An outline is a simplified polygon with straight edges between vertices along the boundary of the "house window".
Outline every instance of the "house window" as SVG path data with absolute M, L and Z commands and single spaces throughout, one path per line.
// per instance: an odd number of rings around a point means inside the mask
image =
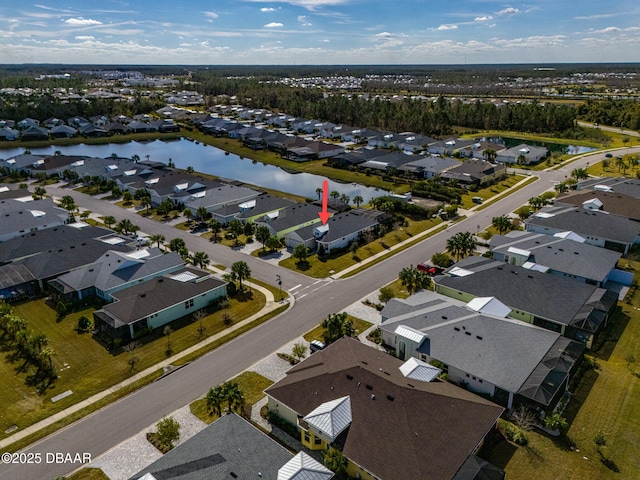
M 304 434 L 304 438 L 306 443 L 310 442 L 310 438 L 309 433 L 305 431 Z
M 314 444 L 316 445 L 320 445 L 322 443 L 322 439 L 318 437 L 314 437 Z
M 186 309 L 190 308 L 194 306 L 194 302 L 193 299 L 191 299 L 185 302 L 185 309 Z

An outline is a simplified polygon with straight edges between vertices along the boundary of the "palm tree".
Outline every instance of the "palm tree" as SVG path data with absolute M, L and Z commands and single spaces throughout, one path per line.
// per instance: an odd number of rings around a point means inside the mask
M 39 186 L 35 188 L 34 193 L 34 197 L 36 200 L 41 199 L 46 195 L 46 191 L 44 187 Z
M 355 204 L 357 209 L 358 208 L 359 208 L 361 203 L 365 202 L 364 201 L 363 197 L 359 195 L 356 195 L 352 200 Z
M 529 199 L 529 205 L 535 210 L 539 210 L 544 205 L 544 201 L 541 197 L 537 196 Z
M 201 268 L 204 269 L 210 264 L 210 260 L 207 253 L 205 252 L 199 251 L 201 252 L 195 252 L 192 258 L 193 265 Z
M 127 234 L 135 232 L 138 228 L 128 219 L 123 219 L 117 224 L 116 228 L 121 232 L 126 235 Z
M 513 225 L 511 219 L 506 215 L 502 215 L 497 217 L 493 217 L 492 221 L 492 225 L 498 232 L 501 235 L 508 232 L 513 229 Z
M 71 212 L 77 209 L 77 207 L 75 203 L 75 201 L 72 196 L 66 195 L 61 198 L 60 204 L 60 208 L 61 207 L 70 212 Z
M 477 244 L 473 235 L 469 232 L 461 232 L 449 238 L 446 243 L 447 251 L 456 257 L 457 260 L 471 254 L 475 249 Z
M 554 188 L 558 194 L 566 193 L 569 189 L 568 185 L 564 182 L 562 182 L 555 185 Z
M 173 238 L 169 243 L 169 249 L 174 252 L 180 252 L 181 250 L 186 249 L 186 245 L 185 241 L 181 238 Z
M 345 194 L 342 194 L 340 197 L 346 208 L 347 207 L 348 207 L 350 200 L 350 199 L 349 195 Z
M 209 228 L 211 229 L 212 233 L 212 237 L 213 241 L 217 243 L 218 238 L 218 234 L 220 231 L 222 226 L 220 222 L 216 219 L 213 218 L 209 220 Z
M 407 291 L 411 295 L 423 288 L 428 288 L 431 282 L 430 278 L 424 273 L 418 270 L 411 265 L 410 267 L 404 267 L 399 273 L 399 278 L 402 285 Z
M 225 401 L 227 402 L 227 408 L 229 412 L 235 410 L 236 412 L 241 411 L 245 404 L 245 400 L 242 392 L 239 387 L 238 383 L 232 382 L 226 382 L 222 385 L 222 389 Z
M 103 220 L 104 224 L 109 228 L 111 228 L 111 226 L 117 223 L 117 220 L 112 216 L 105 216 Z
M 186 171 L 187 173 L 192 174 L 195 172 L 194 168 L 191 166 L 187 166 Z
M 227 230 L 234 238 L 234 244 L 237 246 L 239 242 L 239 236 L 243 234 L 244 230 L 243 224 L 239 220 L 235 219 L 231 220 L 227 226 Z
M 318 196 L 318 200 L 322 199 L 321 198 L 322 192 L 323 194 L 323 189 L 321 188 L 316 188 L 315 191 Z
M 496 159 L 497 155 L 497 152 L 493 149 L 489 148 L 484 151 L 484 155 L 487 161 L 492 162 Z
M 157 244 L 157 248 L 160 248 L 160 244 L 164 242 L 165 240 L 165 236 L 161 234 L 154 234 L 149 237 L 149 239 L 153 244 L 154 242 Z
M 340 197 L 340 193 L 339 192 L 334 190 L 329 193 L 329 196 L 334 199 L 336 199 Z
M 251 269 L 245 261 L 239 261 L 232 264 L 231 271 L 239 282 L 239 290 L 242 291 L 243 289 L 242 280 L 249 280 L 251 276 Z
M 209 216 L 209 213 L 206 207 L 202 206 L 200 207 L 198 207 L 196 211 L 196 216 L 201 220 L 199 221 L 204 222 L 205 218 Z
M 147 214 L 149 213 L 149 209 L 152 204 L 151 195 L 147 190 L 140 198 L 140 203 L 142 207 L 147 209 Z
M 212 413 L 216 415 L 220 416 L 222 412 L 221 411 L 224 400 L 224 396 L 223 391 L 221 385 L 214 388 L 210 388 L 205 398 L 206 405 L 208 410 Z

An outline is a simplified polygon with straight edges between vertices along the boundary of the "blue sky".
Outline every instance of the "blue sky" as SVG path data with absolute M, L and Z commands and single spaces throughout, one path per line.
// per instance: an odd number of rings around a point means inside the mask
M 0 5 L 0 63 L 173 64 L 411 64 L 606 62 L 640 62 L 640 3 L 636 0 L 534 0 L 526 3 L 485 0 L 198 0 L 146 0 L 124 1 L 67 0 L 47 1 L 1 0 Z

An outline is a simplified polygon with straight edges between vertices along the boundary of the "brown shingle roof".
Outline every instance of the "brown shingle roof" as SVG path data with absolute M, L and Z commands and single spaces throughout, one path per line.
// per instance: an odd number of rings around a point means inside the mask
M 451 479 L 493 426 L 504 409 L 451 384 L 437 380 L 429 383 L 408 380 L 400 372 L 401 361 L 350 338 L 343 338 L 321 351 L 317 352 L 289 371 L 284 379 L 267 389 L 267 394 L 304 417 L 320 404 L 346 395 L 350 396 L 353 422 L 342 437 L 343 451 L 346 457 L 377 477 L 383 479 L 396 479 L 400 471 L 403 479 Z

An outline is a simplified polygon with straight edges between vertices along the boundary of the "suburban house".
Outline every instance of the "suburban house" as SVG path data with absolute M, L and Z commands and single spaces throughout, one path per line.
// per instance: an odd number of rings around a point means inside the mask
M 494 235 L 489 242 L 490 249 L 493 255 L 493 259 L 528 269 L 574 279 L 593 285 L 606 288 L 609 281 L 616 282 L 628 283 L 627 272 L 615 270 L 622 253 L 601 248 L 582 242 L 555 236 L 519 231 L 513 231 L 505 235 Z
M 49 136 L 49 132 L 46 128 L 33 125 L 23 130 L 22 130 L 20 135 L 22 140 L 25 141 L 48 140 Z
M 262 193 L 255 198 L 239 204 L 238 203 L 235 218 L 244 223 L 253 222 L 260 218 L 296 204 L 296 202 L 279 197 L 274 196 L 267 193 Z
M 478 159 L 483 159 L 491 161 L 491 157 L 501 151 L 505 149 L 505 145 L 497 143 L 491 141 L 484 140 L 480 141 L 472 146 L 466 148 L 471 150 L 471 157 Z
M 452 168 L 460 165 L 459 161 L 449 157 L 428 156 L 413 160 L 399 167 L 398 170 L 403 171 L 410 172 L 418 178 L 424 178 L 426 179 L 435 177 Z
M 42 163 L 47 156 L 45 155 L 34 155 L 29 153 L 25 153 L 6 159 L 0 160 L 0 166 L 4 167 L 9 173 L 16 171 L 30 175 L 31 175 L 31 169 Z
M 640 180 L 623 177 L 608 177 L 604 178 L 592 178 L 579 182 L 576 186 L 576 191 L 591 190 L 598 190 L 608 192 L 614 192 L 633 197 L 637 199 L 640 198 Z
M 111 250 L 104 254 L 93 263 L 73 270 L 54 279 L 49 284 L 56 297 L 66 302 L 70 302 L 96 296 L 107 302 L 114 301 L 113 293 L 139 283 L 146 282 L 156 277 L 176 272 L 184 267 L 184 261 L 175 251 L 164 255 L 157 247 L 129 252 L 123 252 Z
M 563 194 L 556 198 L 556 202 L 576 206 L 581 206 L 585 209 L 592 210 L 598 210 L 640 221 L 640 198 L 618 192 L 611 192 L 598 189 Z
M 71 224 L 24 234 L 2 243 L 0 250 L 0 296 L 11 301 L 34 296 L 46 290 L 48 281 L 72 270 L 92 263 L 109 250 L 128 252 L 133 250 L 130 240 L 109 230 L 80 223 Z
M 20 132 L 11 128 L 7 127 L 1 127 L 0 130 L 0 140 L 9 141 L 13 141 L 18 139 L 20 134 Z
M 394 348 L 399 359 L 433 362 L 446 373 L 449 381 L 464 385 L 473 392 L 489 395 L 495 403 L 513 409 L 521 404 L 544 410 L 553 409 L 568 387 L 568 383 L 579 366 L 584 350 L 584 345 L 548 330 L 505 317 L 510 313 L 510 309 L 495 299 L 477 298 L 466 304 L 430 291 L 422 291 L 406 299 L 391 299 L 381 313 L 385 320 L 380 326 L 383 343 Z
M 353 241 L 357 241 L 368 232 L 375 233 L 380 223 L 378 218 L 387 214 L 373 210 L 355 209 L 348 212 L 340 213 L 333 216 L 324 225 L 320 223 L 303 227 L 285 235 L 286 246 L 292 249 L 299 244 L 304 244 L 312 251 L 321 245 L 327 254 L 334 250 L 348 247 Z
M 58 125 L 51 128 L 50 133 L 54 138 L 69 138 L 77 136 L 77 130 L 71 126 L 65 125 Z
M 141 283 L 128 282 L 129 287 L 111 291 L 110 297 L 113 301 L 94 312 L 94 322 L 96 329 L 114 338 L 119 338 L 126 342 L 135 338 L 136 334 L 161 327 L 206 307 L 217 300 L 226 296 L 226 282 L 213 277 L 209 272 L 191 267 L 187 267 L 159 276 L 155 276 Z
M 386 155 L 388 152 L 384 150 L 368 147 L 364 147 L 352 151 L 346 152 L 331 158 L 328 160 L 328 164 L 332 166 L 343 167 L 357 166 L 367 161 Z
M 472 256 L 462 260 L 446 270 L 443 275 L 434 277 L 434 291 L 467 303 L 477 297 L 495 297 L 511 309 L 510 317 L 562 334 L 566 337 L 583 343 L 589 348 L 602 330 L 617 303 L 617 296 L 615 292 L 555 275 L 550 275 L 482 257 Z
M 305 161 L 315 159 L 320 159 L 329 158 L 345 152 L 345 147 L 337 144 L 327 143 L 320 141 L 311 141 L 301 145 L 287 146 L 283 156 L 288 159 L 295 161 Z
M 25 189 L 24 192 L 26 196 L 19 198 L 8 198 L 0 200 L 0 217 L 2 220 L 0 223 L 0 242 L 6 241 L 24 234 L 61 226 L 65 224 L 69 221 L 69 212 L 61 208 L 50 198 L 45 198 L 38 200 L 34 200 L 30 193 Z
M 199 187 L 195 184 L 187 185 L 183 184 L 175 185 L 174 190 L 183 187 L 186 187 L 175 194 L 171 199 L 174 203 L 182 203 L 187 208 L 191 209 L 194 215 L 199 208 L 204 208 L 223 224 L 233 219 L 239 208 L 240 204 L 248 202 L 259 196 L 261 192 L 250 188 L 228 184 L 223 184 L 207 188 L 200 184 Z
M 243 418 L 232 412 L 221 417 L 190 438 L 162 456 L 150 465 L 132 476 L 129 480 L 160 480 L 172 478 L 183 480 L 193 480 L 239 478 L 239 479 L 294 480 L 295 476 L 279 477 L 279 470 L 295 458 L 290 452 Z M 297 480 L 307 479 L 312 480 L 327 480 L 331 477 L 299 476 Z
M 535 146 L 525 144 L 521 144 L 511 148 L 500 150 L 496 156 L 495 162 L 507 164 L 521 164 L 528 165 L 537 163 L 549 156 L 549 151 L 547 147 Z
M 399 134 L 403 139 L 397 142 L 396 146 L 403 151 L 415 153 L 421 152 L 427 149 L 428 145 L 432 144 L 437 142 L 437 140 L 426 136 L 417 134 L 410 132 L 404 132 Z
M 423 157 L 414 155 L 403 151 L 394 151 L 378 156 L 359 165 L 359 168 L 364 169 L 369 168 L 386 172 L 393 168 L 398 169 L 410 162 L 422 159 Z
M 502 165 L 494 164 L 484 160 L 474 159 L 468 159 L 456 166 L 441 173 L 440 177 L 444 180 L 457 180 L 462 186 L 477 185 L 484 185 L 501 179 L 506 176 L 506 168 Z
M 409 368 L 400 360 L 345 336 L 310 356 L 288 371 L 285 378 L 266 389 L 269 411 L 297 427 L 303 445 L 310 450 L 322 450 L 333 444 L 338 446 L 347 460 L 347 474 L 353 478 L 391 480 L 400 478 L 408 480 L 465 478 L 456 476 L 465 464 L 477 451 L 503 411 L 502 407 L 431 375 L 433 368 L 426 364 L 421 368 Z
M 255 219 L 256 226 L 263 225 L 268 227 L 272 235 L 283 238 L 289 233 L 306 226 L 317 224 L 321 222 L 320 218 L 318 214 L 320 211 L 317 206 L 309 203 L 296 203 L 298 204 L 265 214 L 261 219 Z M 330 208 L 328 210 L 332 215 L 336 212 Z
M 612 214 L 595 209 L 580 207 L 557 202 L 552 206 L 544 207 L 525 220 L 525 231 L 550 235 L 570 231 L 576 233 L 585 239 L 585 243 L 613 250 L 627 254 L 631 246 L 640 242 L 640 222 L 624 216 Z
M 444 140 L 433 143 L 428 146 L 427 152 L 432 155 L 453 156 L 460 152 L 460 151 L 477 143 L 475 140 L 471 139 L 452 138 L 450 139 Z

